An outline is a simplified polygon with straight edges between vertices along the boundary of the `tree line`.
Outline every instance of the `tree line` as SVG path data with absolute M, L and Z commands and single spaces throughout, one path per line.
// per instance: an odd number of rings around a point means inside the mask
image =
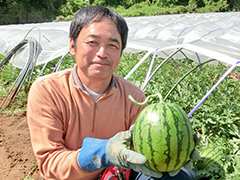
M 55 20 L 70 20 L 76 11 L 81 8 L 91 5 L 100 5 L 110 7 L 114 9 L 124 16 L 141 16 L 167 14 L 193 13 L 214 12 L 219 12 L 240 11 L 240 0 L 0 0 L 0 25 L 11 24 L 36 23 L 43 22 L 47 22 Z

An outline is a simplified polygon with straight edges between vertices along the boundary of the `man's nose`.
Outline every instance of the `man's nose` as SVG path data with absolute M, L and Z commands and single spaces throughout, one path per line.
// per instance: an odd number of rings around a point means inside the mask
M 107 49 L 105 46 L 101 46 L 98 48 L 97 55 L 98 56 L 102 58 L 106 58 L 108 56 Z

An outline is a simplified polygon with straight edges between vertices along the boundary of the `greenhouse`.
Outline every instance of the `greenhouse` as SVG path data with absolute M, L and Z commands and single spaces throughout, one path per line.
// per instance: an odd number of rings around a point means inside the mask
M 161 15 L 157 16 L 137 17 L 125 18 L 129 28 L 129 32 L 127 46 L 125 50 L 126 53 L 133 53 L 146 52 L 145 55 L 126 76 L 125 79 L 128 79 L 132 74 L 145 60 L 148 56 L 153 55 L 152 61 L 147 74 L 142 90 L 144 91 L 145 87 L 151 78 L 162 65 L 169 59 L 188 59 L 199 63 L 200 64 L 213 59 L 218 61 L 211 61 L 211 63 L 215 63 L 219 61 L 229 66 L 229 69 L 209 92 L 189 114 L 189 117 L 194 111 L 205 99 L 211 92 L 236 66 L 240 66 L 240 12 L 231 12 L 227 13 L 214 13 L 192 14 Z M 0 67 L 9 62 L 16 67 L 22 69 L 21 73 L 16 81 L 15 86 L 20 87 L 26 77 L 33 69 L 33 67 L 47 63 L 59 57 L 64 58 L 69 50 L 69 39 L 68 34 L 70 22 L 62 21 L 64 22 L 51 22 L 35 24 L 4 25 L 0 27 L 0 53 L 6 57 L 0 63 Z M 165 59 L 159 66 L 159 67 L 152 72 L 152 65 L 156 57 L 160 57 Z M 58 66 L 62 63 L 60 59 Z

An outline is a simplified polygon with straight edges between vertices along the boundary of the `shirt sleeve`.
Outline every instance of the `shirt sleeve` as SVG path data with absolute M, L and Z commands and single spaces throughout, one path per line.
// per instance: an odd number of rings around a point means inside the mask
M 98 170 L 91 173 L 85 171 L 81 169 L 77 161 L 77 157 L 79 153 L 80 149 L 72 150 L 66 148 L 64 140 L 64 121 L 61 112 L 57 106 L 60 106 L 56 101 L 60 101 L 53 96 L 57 93 L 57 88 L 50 89 L 44 86 L 41 82 L 37 81 L 32 84 L 32 86 L 28 96 L 27 114 L 27 118 L 30 134 L 33 150 L 39 166 L 41 176 L 45 179 L 59 179 L 63 180 L 69 179 L 73 180 L 77 179 L 82 180 L 87 180 L 96 179 L 103 170 L 103 169 Z

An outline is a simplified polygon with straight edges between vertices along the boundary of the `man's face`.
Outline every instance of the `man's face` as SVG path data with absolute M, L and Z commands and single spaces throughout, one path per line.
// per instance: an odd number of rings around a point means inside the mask
M 97 79 L 102 80 L 107 80 L 111 79 L 112 74 L 118 67 L 121 55 L 122 44 L 121 43 L 121 37 L 116 26 L 113 21 L 107 18 L 103 18 L 100 22 L 95 22 L 83 28 L 79 34 L 76 40 L 75 44 L 75 48 L 72 47 L 72 38 L 70 41 L 70 53 L 75 56 L 78 68 L 78 75 L 83 78 L 90 80 L 92 79 L 97 80 Z

